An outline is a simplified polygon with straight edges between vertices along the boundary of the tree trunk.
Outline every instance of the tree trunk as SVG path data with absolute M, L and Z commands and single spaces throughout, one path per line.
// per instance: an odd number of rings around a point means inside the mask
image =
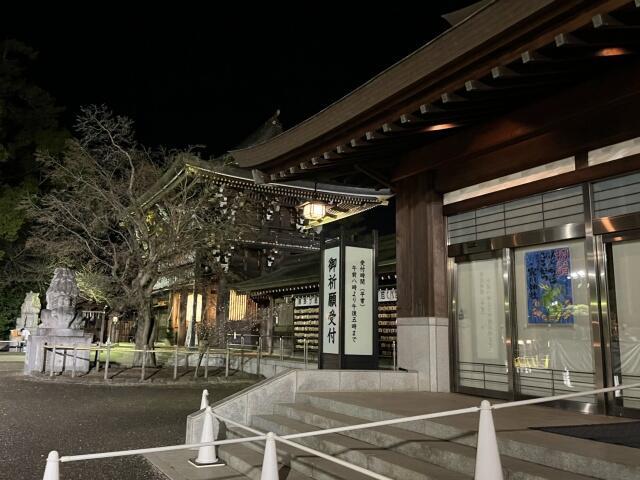
M 135 350 L 143 350 L 145 346 L 149 349 L 153 349 L 153 320 L 151 314 L 150 298 L 141 298 L 138 302 L 138 310 L 137 327 L 135 339 Z M 143 352 L 141 351 L 137 351 L 134 356 L 133 366 L 142 366 Z M 149 362 L 149 356 L 147 356 L 147 362 Z
M 216 310 L 216 320 L 217 330 L 219 333 L 219 344 L 224 347 L 226 345 L 228 328 L 227 322 L 228 318 L 229 296 L 229 290 L 227 281 L 224 275 L 220 275 L 218 279 L 218 292 Z

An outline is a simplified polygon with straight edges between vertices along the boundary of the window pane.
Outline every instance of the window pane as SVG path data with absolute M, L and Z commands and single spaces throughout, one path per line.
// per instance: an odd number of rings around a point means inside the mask
M 589 293 L 586 271 L 584 240 L 541 245 L 515 250 L 516 315 L 517 319 L 517 355 L 514 366 L 519 379 L 521 393 L 534 396 L 548 396 L 594 389 L 593 356 L 589 310 Z M 576 400 L 593 402 L 594 398 L 585 396 Z
M 457 264 L 457 307 L 458 377 L 460 386 L 493 390 L 508 391 L 507 358 L 505 344 L 505 326 L 504 291 L 501 259 L 489 259 Z
M 637 273 L 640 269 L 640 241 L 614 243 L 612 247 L 614 267 L 616 308 L 618 328 L 619 364 L 614 366 L 616 378 L 618 384 L 640 383 L 640 297 L 637 292 Z M 640 408 L 640 389 L 623 390 L 624 407 Z

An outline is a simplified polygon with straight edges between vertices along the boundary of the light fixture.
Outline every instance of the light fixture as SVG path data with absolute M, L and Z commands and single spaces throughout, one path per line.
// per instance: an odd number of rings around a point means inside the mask
M 320 220 L 326 215 L 326 203 L 322 201 L 317 198 L 317 181 L 314 188 L 314 194 L 313 199 L 300 205 L 298 208 L 302 210 L 302 215 L 304 219 L 313 221 Z
M 631 51 L 627 49 L 619 47 L 610 47 L 608 48 L 603 48 L 599 50 L 594 54 L 597 56 L 605 57 L 612 56 L 617 56 L 626 55 L 631 53 Z
M 305 219 L 310 220 L 319 220 L 325 217 L 326 211 L 326 204 L 322 201 L 316 200 L 308 201 L 299 206 L 302 210 L 302 214 Z

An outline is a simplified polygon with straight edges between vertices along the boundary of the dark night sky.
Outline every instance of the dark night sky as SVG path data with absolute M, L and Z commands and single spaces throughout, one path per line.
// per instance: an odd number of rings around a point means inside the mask
M 216 11 L 214 2 L 189 2 L 173 3 L 173 10 L 144 1 L 145 10 L 113 2 L 89 3 L 92 10 L 78 12 L 79 2 L 74 10 L 62 11 L 58 1 L 53 11 L 34 5 L 20 13 L 3 14 L 0 24 L 2 37 L 21 40 L 41 52 L 35 74 L 39 84 L 55 96 L 59 103 L 67 108 L 65 121 L 69 124 L 81 104 L 106 103 L 117 112 L 135 118 L 139 139 L 147 145 L 183 146 L 205 143 L 215 155 L 231 148 L 255 129 L 279 107 L 285 128 L 292 126 L 320 110 L 425 43 L 447 27 L 440 14 L 474 3 L 468 0 L 451 1 L 363 3 L 346 11 L 345 4 L 310 2 L 284 5 L 280 10 L 240 2 L 232 11 Z

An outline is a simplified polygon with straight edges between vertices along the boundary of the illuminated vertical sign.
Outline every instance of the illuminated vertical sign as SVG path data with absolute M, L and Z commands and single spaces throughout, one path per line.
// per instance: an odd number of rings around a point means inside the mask
M 373 290 L 374 273 L 373 266 L 373 250 L 369 248 L 346 246 L 345 254 L 345 355 L 373 355 L 373 332 L 374 324 L 373 309 L 374 305 Z
M 323 279 L 324 283 L 323 288 L 323 337 L 322 341 L 323 349 L 323 353 L 339 354 L 340 347 L 340 292 L 341 281 L 340 276 L 340 247 L 333 247 L 323 251 Z

